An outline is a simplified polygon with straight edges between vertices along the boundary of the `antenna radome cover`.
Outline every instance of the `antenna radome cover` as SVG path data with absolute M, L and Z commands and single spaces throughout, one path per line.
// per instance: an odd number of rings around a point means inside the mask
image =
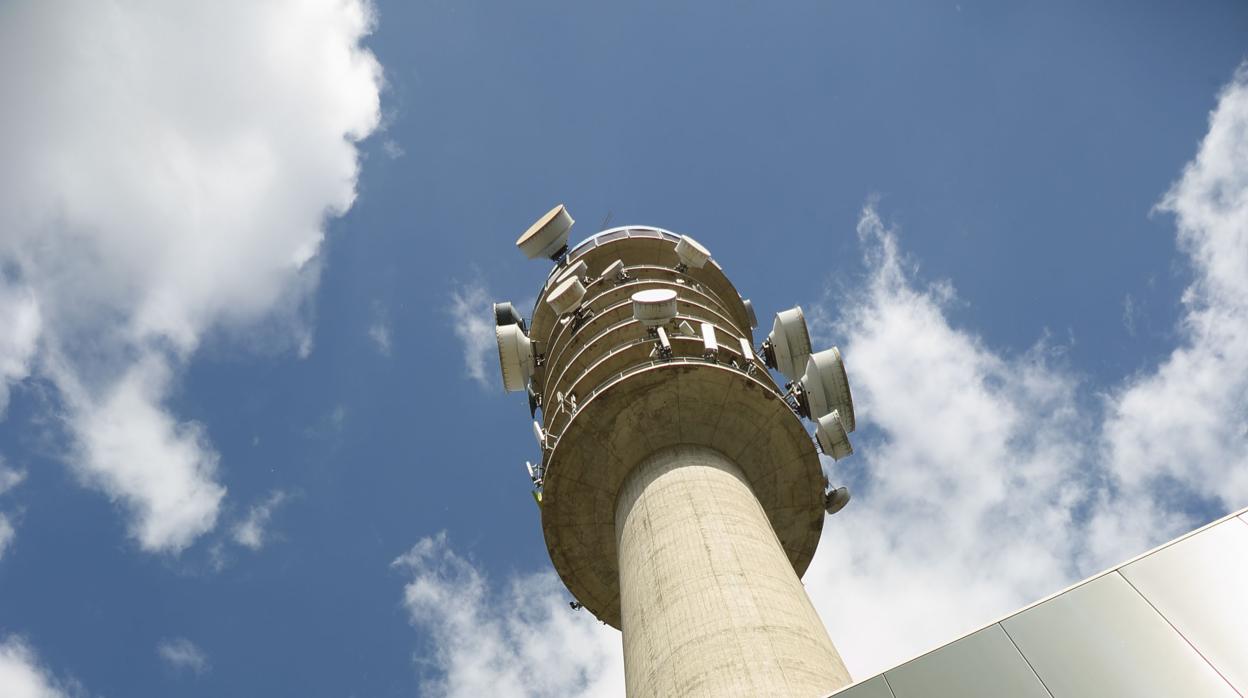
M 579 277 L 573 275 L 566 278 L 557 285 L 546 297 L 547 302 L 557 315 L 563 315 L 577 308 L 586 294 L 586 290 Z
M 702 268 L 711 256 L 709 250 L 692 238 L 686 235 L 682 235 L 675 248 L 676 253 L 681 262 L 690 268 L 697 269 Z
M 817 419 L 835 410 L 840 414 L 841 421 L 847 432 L 853 432 L 855 428 L 855 419 L 852 398 L 844 365 L 838 348 L 835 347 L 812 354 L 808 360 L 801 382 L 812 419 Z
M 773 347 L 776 369 L 791 380 L 797 380 L 805 367 L 811 351 L 811 343 L 801 306 L 796 307 L 777 313 L 772 330 L 768 338 Z
M 569 233 L 574 222 L 563 204 L 559 204 L 540 218 L 523 234 L 517 239 L 516 244 L 529 260 L 541 257 L 557 258 L 566 246 Z
M 677 292 L 671 289 L 647 289 L 635 293 L 631 296 L 634 318 L 648 327 L 656 327 L 667 323 L 676 316 L 677 308 Z
M 835 460 L 840 460 L 852 454 L 853 450 L 839 414 L 835 410 L 817 419 L 816 437 L 820 446 L 824 453 L 830 456 Z
M 533 356 L 532 343 L 518 325 L 509 324 L 496 327 L 496 337 L 504 388 L 508 392 L 524 391 L 533 369 Z

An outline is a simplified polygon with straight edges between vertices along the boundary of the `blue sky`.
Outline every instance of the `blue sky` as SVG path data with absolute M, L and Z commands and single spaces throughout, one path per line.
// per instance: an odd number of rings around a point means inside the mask
M 536 216 L 560 201 L 575 215 L 577 240 L 609 225 L 650 224 L 697 237 L 764 317 L 800 302 L 820 343 L 842 346 L 860 413 L 854 456 L 829 471 L 854 489 L 856 501 L 830 521 L 806 583 L 853 675 L 862 678 L 1248 502 L 1248 78 L 1235 72 L 1248 55 L 1248 12 L 1240 3 L 828 3 L 609 6 L 588 3 L 352 2 L 254 4 L 9 3 L 0 16 L 0 294 L 0 546 L 0 693 L 7 695 L 193 696 L 622 695 L 618 634 L 567 608 L 568 595 L 551 573 L 522 462 L 536 457 L 523 397 L 501 393 L 488 302 L 531 303 L 548 266 L 524 260 L 511 243 Z

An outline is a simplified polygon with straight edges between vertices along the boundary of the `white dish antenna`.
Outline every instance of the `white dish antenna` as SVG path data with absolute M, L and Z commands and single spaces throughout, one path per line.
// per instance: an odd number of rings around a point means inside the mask
M 572 277 L 583 278 L 587 277 L 588 273 L 588 267 L 584 260 L 580 260 L 570 265 L 563 270 L 556 276 L 552 285 L 556 285 L 565 280 Z
M 675 248 L 676 253 L 682 265 L 688 268 L 701 269 L 711 257 L 711 253 L 705 247 L 689 236 L 682 235 Z
M 532 344 L 527 335 L 515 323 L 495 327 L 504 389 L 508 392 L 514 392 L 526 389 L 526 385 L 534 366 L 534 358 Z
M 745 308 L 749 324 L 749 329 L 756 329 L 758 325 L 757 318 L 751 300 L 747 299 L 741 299 Z
M 496 326 L 512 324 L 519 325 L 522 330 L 526 329 L 526 324 L 522 316 L 515 309 L 510 302 L 500 302 L 493 305 L 494 315 L 495 313 Z
M 764 358 L 767 365 L 778 370 L 790 380 L 797 380 L 804 369 L 811 351 L 811 341 L 801 308 L 799 306 L 777 313 L 772 330 L 764 344 Z
M 816 438 L 823 452 L 836 460 L 840 460 L 852 454 L 853 450 L 849 440 L 848 435 L 837 411 L 833 411 L 817 419 Z
M 807 362 L 805 372 L 800 380 L 811 419 L 817 419 L 833 411 L 837 411 L 847 432 L 854 432 L 855 422 L 852 398 L 845 369 L 839 350 L 834 347 L 811 355 Z
M 849 502 L 851 498 L 848 487 L 842 486 L 834 489 L 825 494 L 825 510 L 828 515 L 832 515 L 842 510 Z
M 574 222 L 563 204 L 559 204 L 540 218 L 523 234 L 516 240 L 516 246 L 530 259 L 545 257 L 558 261 L 566 252 L 569 233 Z
M 546 297 L 547 302 L 557 315 L 563 315 L 577 308 L 586 294 L 586 290 L 579 277 L 573 275 L 566 278 L 556 286 Z
M 669 289 L 647 289 L 635 293 L 631 296 L 634 318 L 647 327 L 656 327 L 669 323 L 677 314 L 677 294 L 675 290 Z
M 624 281 L 627 277 L 623 261 L 617 259 L 608 266 L 602 273 L 601 278 L 614 280 L 618 283 Z

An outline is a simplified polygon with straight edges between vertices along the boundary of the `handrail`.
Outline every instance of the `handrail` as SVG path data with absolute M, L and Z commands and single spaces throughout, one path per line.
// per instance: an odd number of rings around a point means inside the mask
M 551 346 L 543 347 L 546 354 L 545 365 L 551 367 L 565 364 L 554 381 L 546 380 L 542 381 L 542 392 L 546 393 L 553 387 L 560 384 L 569 364 L 575 360 L 575 355 L 569 359 L 566 355 L 570 348 L 574 346 L 570 336 L 565 339 L 562 335 Z M 731 319 L 713 307 L 688 298 L 682 298 L 678 300 L 687 308 L 691 307 L 704 311 L 710 318 L 705 318 L 689 313 L 679 313 L 677 318 L 700 322 L 710 319 L 723 322 L 729 329 L 725 330 L 725 334 L 742 338 L 747 337 L 732 323 Z M 582 353 L 593 347 L 597 341 L 620 328 L 636 321 L 630 314 L 615 323 L 604 328 L 587 341 L 580 343 Z M 596 320 L 608 317 L 613 313 L 630 305 L 632 300 L 625 298 L 603 309 L 592 319 L 577 329 L 578 332 L 594 325 Z M 547 380 L 552 376 L 546 375 Z
M 690 276 L 656 265 L 636 265 L 632 267 L 626 267 L 625 271 L 641 270 L 666 272 L 678 277 L 687 279 L 688 283 L 659 278 L 634 278 L 601 291 L 582 304 L 591 306 L 602 296 L 630 285 L 644 283 L 659 283 L 689 290 L 703 297 L 719 306 L 721 315 L 741 333 L 746 334 L 737 324 L 728 306 L 717 292 Z M 559 340 L 568 325 L 565 324 L 554 329 L 545 343 L 550 347 L 554 347 Z M 586 298 L 590 297 L 593 286 L 608 281 L 600 276 L 589 283 L 586 289 Z M 558 318 L 554 321 L 558 324 Z M 539 301 L 543 296 L 539 296 Z
M 681 236 L 661 229 L 645 226 L 623 226 L 600 232 L 581 242 L 566 256 L 564 261 L 552 268 L 542 285 L 531 316 L 533 324 L 537 324 L 538 316 L 547 314 L 542 307 L 541 300 L 550 287 L 550 282 L 559 274 L 566 270 L 572 262 L 592 250 L 612 244 L 621 240 L 635 239 L 642 240 L 661 241 L 676 244 Z M 723 269 L 715 259 L 711 258 L 706 263 L 719 274 L 712 274 L 704 281 L 693 275 L 677 272 L 674 268 L 658 265 L 635 265 L 629 268 L 638 268 L 646 266 L 681 274 L 697 283 L 716 285 L 724 285 L 735 291 L 736 289 L 723 273 Z M 717 298 L 726 310 L 731 306 L 722 298 Z
M 605 389 L 623 379 L 648 368 L 664 364 L 701 364 L 714 363 L 737 371 L 747 376 L 753 377 L 747 366 L 752 365 L 764 375 L 768 376 L 768 380 L 754 379 L 783 401 L 786 394 L 780 391 L 771 379 L 766 367 L 756 356 L 742 368 L 734 363 L 720 360 L 713 362 L 703 357 L 691 356 L 674 356 L 669 358 L 653 359 L 646 360 L 605 377 L 584 397 L 577 397 L 578 406 L 586 404 Z M 544 428 L 548 439 L 553 439 L 555 446 L 576 412 L 570 410 L 564 405 L 570 401 L 558 405 L 549 415 L 543 410 L 543 420 L 550 428 Z M 653 339 L 645 338 L 631 343 L 614 348 L 610 353 L 603 356 L 604 360 L 611 355 L 635 346 L 653 343 Z M 566 414 L 568 422 L 562 425 L 563 429 L 556 436 L 551 433 L 561 417 Z M 744 359 L 743 355 L 734 348 L 720 347 L 721 352 L 726 350 L 739 359 Z M 591 366 L 583 372 L 582 378 L 591 371 Z M 680 336 L 681 340 L 696 340 Z M 549 445 L 546 450 L 553 450 L 554 445 Z M 577 381 L 573 381 L 574 387 Z

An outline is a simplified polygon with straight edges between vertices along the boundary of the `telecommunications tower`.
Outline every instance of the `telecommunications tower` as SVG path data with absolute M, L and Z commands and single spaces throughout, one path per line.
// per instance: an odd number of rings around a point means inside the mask
M 541 460 L 528 466 L 551 560 L 577 603 L 622 632 L 627 696 L 823 696 L 849 683 L 849 675 L 799 580 L 816 550 L 826 514 L 839 510 L 850 499 L 845 487 L 829 490 L 815 446 L 836 460 L 852 453 L 846 433 L 854 430 L 852 399 L 838 349 L 813 353 L 800 307 L 777 313 L 771 333 L 756 351 L 753 340 L 754 313 L 704 247 L 689 237 L 650 227 L 628 226 L 603 231 L 567 250 L 572 218 L 561 204 L 542 217 L 516 241 L 525 256 L 555 260 L 528 323 L 509 302 L 495 304 L 496 333 L 505 390 L 526 391 Z M 776 369 L 788 379 L 781 390 L 767 369 Z M 815 440 L 810 437 L 800 417 L 815 421 Z

